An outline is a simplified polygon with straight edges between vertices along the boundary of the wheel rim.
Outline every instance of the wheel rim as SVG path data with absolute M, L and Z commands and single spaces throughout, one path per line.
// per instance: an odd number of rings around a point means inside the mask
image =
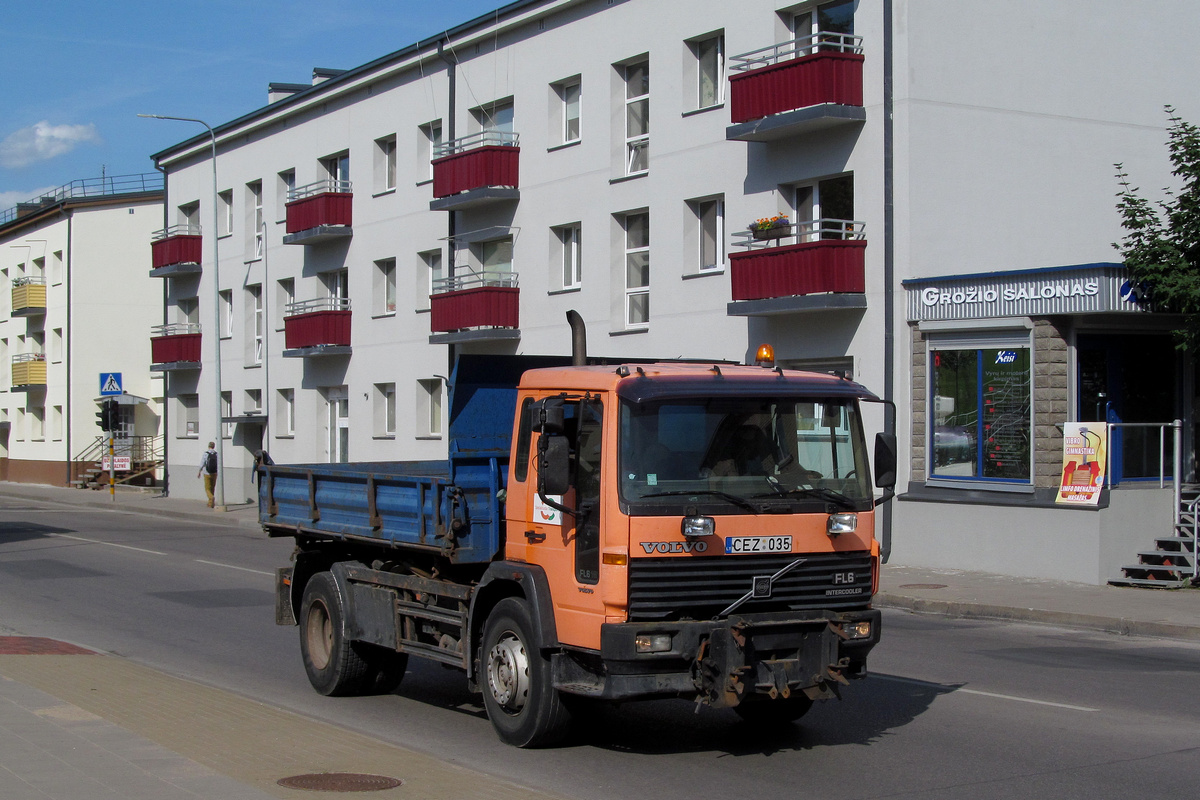
M 314 601 L 310 607 L 307 619 L 306 634 L 307 647 L 312 664 L 318 670 L 323 669 L 329 664 L 333 647 L 333 629 L 331 617 L 325 604 L 319 601 Z
M 523 642 L 513 632 L 509 631 L 504 633 L 490 651 L 488 657 L 488 684 L 491 695 L 496 704 L 510 714 L 519 713 L 527 703 L 529 692 L 529 659 Z

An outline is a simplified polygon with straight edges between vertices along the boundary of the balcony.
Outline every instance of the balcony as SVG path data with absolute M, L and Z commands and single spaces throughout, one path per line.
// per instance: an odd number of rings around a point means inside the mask
M 11 301 L 11 317 L 23 317 L 44 315 L 46 310 L 46 281 L 44 277 L 29 276 L 13 279 L 13 284 Z
M 156 325 L 152 328 L 151 349 L 151 370 L 161 372 L 199 369 L 201 360 L 201 329 L 199 324 L 188 323 Z
M 349 355 L 351 351 L 351 320 L 350 299 L 330 297 L 314 300 L 290 303 L 285 308 L 284 324 L 285 330 L 285 344 L 284 357 L 309 357 L 335 355 Z
M 480 341 L 515 340 L 520 338 L 519 323 L 519 290 L 517 273 L 509 271 L 486 271 L 478 273 L 471 272 L 435 281 L 430 301 L 431 311 L 431 344 L 438 344 Z
M 313 245 L 352 237 L 352 191 L 351 182 L 326 179 L 289 190 L 286 205 L 286 231 L 282 244 Z
M 732 124 L 726 131 L 726 140 L 773 141 L 838 125 L 860 123 L 866 118 L 863 107 L 863 56 L 860 36 L 821 32 L 805 38 L 760 49 L 731 58 L 730 98 Z
M 865 309 L 865 241 L 862 222 L 822 219 L 778 227 L 765 231 L 745 231 L 735 235 L 744 239 L 734 244 L 746 247 L 746 251 L 729 254 L 732 300 L 726 311 L 730 316 L 762 316 L 846 309 Z
M 519 138 L 517 133 L 489 130 L 448 142 L 438 147 L 433 160 L 433 193 L 435 198 L 430 204 L 430 210 L 460 210 L 477 206 L 519 199 Z
M 47 373 L 44 353 L 31 353 L 12 356 L 11 368 L 12 372 L 11 389 L 15 391 L 27 391 L 40 388 L 45 388 L 47 381 Z
M 151 277 L 170 277 L 187 274 L 193 274 L 201 272 L 202 250 L 201 226 L 181 224 L 154 232 L 152 239 L 152 268 L 149 273 Z

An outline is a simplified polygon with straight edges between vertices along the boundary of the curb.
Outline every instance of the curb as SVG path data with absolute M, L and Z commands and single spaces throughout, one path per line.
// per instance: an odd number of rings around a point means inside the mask
M 1125 635 L 1170 638 L 1200 642 L 1200 626 L 1195 626 L 1029 608 L 1011 607 L 969 602 L 930 600 L 880 592 L 875 595 L 874 605 L 917 613 L 945 616 L 953 618 L 993 620 L 1043 624 Z

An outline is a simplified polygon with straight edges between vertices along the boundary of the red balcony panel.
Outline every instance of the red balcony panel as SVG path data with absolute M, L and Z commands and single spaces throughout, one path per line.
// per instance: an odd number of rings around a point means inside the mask
M 519 287 L 479 287 L 431 295 L 431 333 L 442 333 L 480 327 L 519 328 Z
M 325 345 L 342 346 L 351 346 L 351 310 L 322 310 L 285 317 L 285 345 L 287 349 L 295 349 Z
M 754 300 L 822 293 L 865 293 L 865 240 L 821 240 L 807 243 L 757 249 L 729 255 L 733 301 Z
M 344 193 L 326 192 L 286 203 L 286 231 L 290 234 L 308 230 L 325 225 L 352 226 L 352 193 Z
M 819 52 L 730 76 L 731 121 L 736 124 L 784 112 L 826 103 L 861 107 L 863 103 L 863 55 L 855 53 Z
M 201 362 L 201 333 L 182 334 L 151 337 L 152 364 L 168 364 L 178 362 Z
M 198 235 L 180 235 L 169 237 L 152 242 L 152 268 L 156 269 L 170 265 L 190 263 L 200 264 L 202 255 L 202 237 Z
M 433 160 L 433 194 L 436 199 L 483 187 L 519 187 L 519 146 L 491 146 L 479 147 Z

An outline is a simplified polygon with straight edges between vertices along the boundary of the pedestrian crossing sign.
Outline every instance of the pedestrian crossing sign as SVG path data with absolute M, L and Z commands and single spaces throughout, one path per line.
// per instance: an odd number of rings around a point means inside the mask
M 122 373 L 100 373 L 100 396 L 112 396 L 123 394 L 122 377 Z

